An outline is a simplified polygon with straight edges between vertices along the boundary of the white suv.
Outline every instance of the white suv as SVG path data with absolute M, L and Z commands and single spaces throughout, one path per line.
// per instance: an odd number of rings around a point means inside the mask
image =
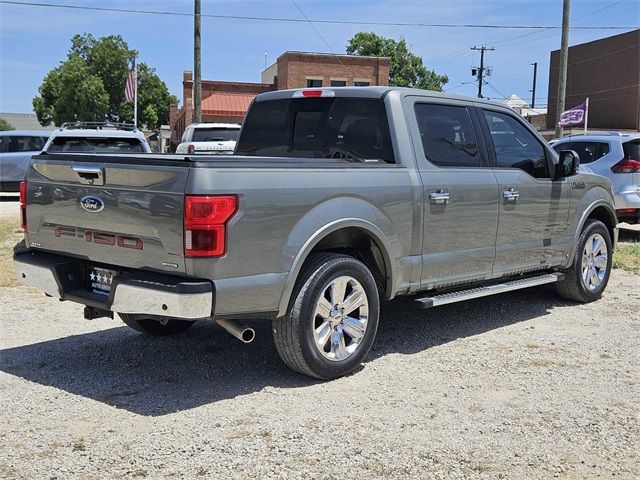
M 640 223 L 640 134 L 634 133 L 604 132 L 606 133 L 591 133 L 566 136 L 556 141 L 552 146 L 558 153 L 564 150 L 573 150 L 579 155 L 581 167 L 586 165 L 592 173 L 608 177 L 613 185 L 615 205 L 618 221 L 634 224 Z
M 116 153 L 120 154 L 131 153 L 151 153 L 150 147 L 143 133 L 132 125 L 106 122 L 76 122 L 63 124 L 60 128 L 52 132 L 42 151 L 49 153 Z
M 217 123 L 194 123 L 187 127 L 177 148 L 175 153 L 182 154 L 233 154 L 240 130 L 241 126 L 239 124 Z

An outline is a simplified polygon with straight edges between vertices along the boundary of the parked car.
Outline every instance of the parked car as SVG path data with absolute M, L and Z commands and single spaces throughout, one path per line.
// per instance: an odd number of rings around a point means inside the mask
M 97 154 L 108 153 L 151 153 L 150 147 L 143 133 L 134 126 L 127 124 L 107 122 L 77 122 L 64 124 L 58 129 L 53 131 L 43 150 L 48 153 L 93 153 Z
M 581 167 L 584 166 L 594 173 L 609 178 L 612 183 L 614 191 L 614 200 L 618 221 L 636 224 L 640 222 L 640 133 L 632 133 L 630 134 L 614 132 L 608 133 L 570 135 L 557 140 L 552 147 L 558 152 L 565 150 L 573 150 L 579 155 Z
M 41 151 L 50 134 L 48 131 L 38 131 L 14 130 L 12 131 L 0 131 L 0 192 L 18 192 L 20 181 L 24 178 L 31 156 Z
M 190 125 L 186 128 L 181 141 L 176 150 L 177 154 L 233 154 L 241 127 L 239 124 L 216 123 L 197 123 Z
M 611 182 L 602 176 L 578 173 L 577 155 L 570 151 L 554 152 L 534 128 L 511 109 L 499 103 L 441 93 L 391 87 L 339 88 L 274 91 L 258 95 L 247 113 L 234 156 L 149 155 L 142 164 L 138 155 L 99 156 L 41 155 L 33 158 L 22 188 L 21 205 L 26 247 L 15 252 L 14 263 L 19 280 L 57 298 L 85 304 L 85 318 L 118 315 L 133 330 L 156 335 L 174 334 L 188 329 L 196 320 L 215 321 L 242 341 L 251 342 L 255 332 L 239 322 L 244 318 L 271 319 L 276 347 L 283 361 L 295 371 L 325 380 L 353 372 L 365 358 L 376 336 L 381 301 L 412 294 L 417 306 L 431 307 L 543 284 L 555 284 L 562 297 L 586 303 L 600 298 L 608 282 L 617 233 Z M 33 194 L 39 189 L 53 189 L 61 182 L 80 199 L 76 201 L 54 199 L 50 205 L 33 204 Z M 171 203 L 173 214 L 161 217 L 153 212 L 153 199 Z M 103 193 L 118 193 L 118 204 Z

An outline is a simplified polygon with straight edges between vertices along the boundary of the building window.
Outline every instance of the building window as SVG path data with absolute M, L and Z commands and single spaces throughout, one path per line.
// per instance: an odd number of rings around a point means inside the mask
M 371 85 L 369 81 L 365 81 L 355 80 L 354 83 L 355 86 L 364 87 Z
M 331 80 L 330 85 L 333 87 L 342 87 L 346 86 L 346 81 L 344 80 Z
M 307 79 L 307 87 L 310 88 L 315 88 L 322 87 L 322 80 L 320 79 Z

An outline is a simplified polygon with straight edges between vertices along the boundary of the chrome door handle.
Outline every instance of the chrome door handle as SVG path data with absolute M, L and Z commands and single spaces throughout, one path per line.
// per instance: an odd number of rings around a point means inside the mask
M 503 191 L 503 198 L 508 202 L 517 202 L 517 201 L 519 197 L 519 191 L 515 190 L 512 188 L 508 189 Z
M 104 169 L 103 165 L 97 165 L 76 163 L 74 162 L 71 166 L 72 170 L 79 176 L 80 183 L 88 185 L 104 185 Z
M 441 190 L 439 191 L 429 192 L 429 199 L 431 204 L 441 205 L 445 205 L 449 203 L 450 197 L 450 193 L 445 191 Z

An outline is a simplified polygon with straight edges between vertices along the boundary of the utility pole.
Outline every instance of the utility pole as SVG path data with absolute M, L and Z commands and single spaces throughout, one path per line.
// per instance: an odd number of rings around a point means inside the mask
M 479 50 L 481 53 L 480 68 L 472 68 L 472 75 L 476 75 L 478 79 L 478 98 L 483 98 L 482 93 L 483 79 L 485 75 L 485 71 L 487 71 L 486 76 L 490 75 L 490 67 L 484 67 L 484 57 L 485 51 L 494 51 L 496 48 L 489 48 L 485 46 L 479 47 L 474 46 L 470 50 Z
M 201 106 L 201 0 L 195 0 L 194 9 L 194 85 L 193 92 L 194 114 L 194 123 L 202 123 Z
M 532 64 L 534 68 L 533 71 L 533 84 L 531 92 L 532 92 L 531 109 L 535 108 L 536 89 L 537 69 L 538 64 L 539 63 L 535 62 Z
M 558 85 L 556 117 L 556 125 L 555 134 L 556 138 L 562 138 L 563 128 L 557 125 L 561 115 L 565 109 L 566 82 L 568 58 L 569 29 L 570 17 L 570 0 L 563 0 L 562 32 L 561 39 L 561 45 L 559 63 Z

